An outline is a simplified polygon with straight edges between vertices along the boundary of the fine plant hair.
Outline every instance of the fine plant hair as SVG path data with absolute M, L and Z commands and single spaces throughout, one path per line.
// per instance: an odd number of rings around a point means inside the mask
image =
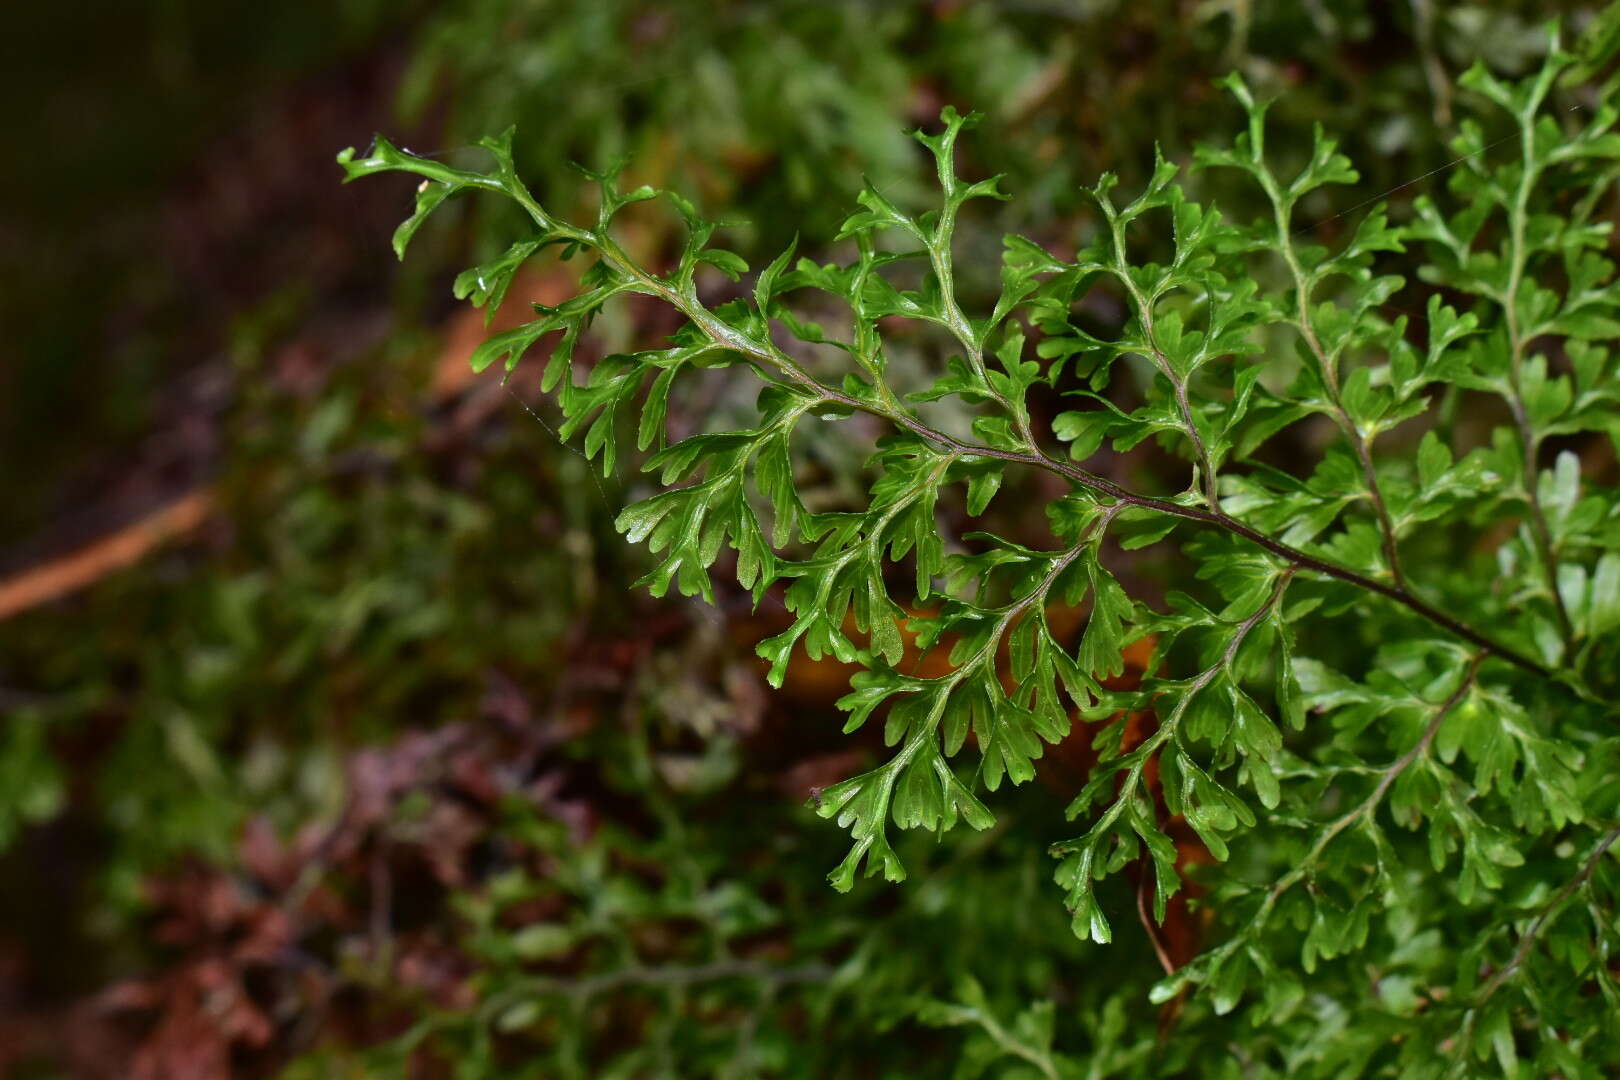
M 549 251 L 587 261 L 577 296 L 480 345 L 472 366 L 514 368 L 540 339 L 558 336 L 541 379 L 586 455 L 611 474 L 629 429 L 661 489 L 620 513 L 617 527 L 654 556 L 642 585 L 712 599 L 714 569 L 729 565 L 757 603 L 778 587 L 791 625 L 757 647 L 777 685 L 796 651 L 855 664 L 844 730 L 881 723 L 889 760 L 818 792 L 817 811 L 848 831 L 852 847 L 829 879 L 847 891 L 860 873 L 905 879 L 892 831 L 991 827 L 995 791 L 1034 779 L 1044 749 L 1085 723 L 1096 763 L 1067 811 L 1076 835 L 1052 845 L 1056 882 L 1077 934 L 1102 945 L 1117 933 L 1097 890 L 1132 865 L 1151 877 L 1150 920 L 1161 922 L 1188 869 L 1175 835 L 1183 824 L 1218 864 L 1205 878 L 1206 952 L 1165 972 L 1154 1001 L 1197 995 L 1219 1016 L 1243 1005 L 1252 1024 L 1312 1033 L 1290 1068 L 1313 1075 L 1376 1065 L 1402 1075 L 1466 1074 L 1483 1066 L 1589 1076 L 1619 1062 L 1615 840 L 1620 837 L 1620 496 L 1594 479 L 1620 433 L 1620 376 L 1608 342 L 1620 335 L 1620 303 L 1602 208 L 1620 173 L 1615 106 L 1571 110 L 1548 103 L 1573 59 L 1555 41 L 1544 67 L 1513 83 L 1476 66 L 1463 76 L 1456 167 L 1397 224 L 1381 204 L 1366 211 L 1343 241 L 1324 247 L 1300 209 L 1358 174 L 1321 130 L 1297 172 L 1267 142 L 1266 107 L 1236 75 L 1223 80 L 1247 120 L 1231 143 L 1198 147 L 1193 167 L 1243 173 L 1271 207 L 1259 221 L 1238 224 L 1192 199 L 1162 155 L 1145 190 L 1123 195 L 1107 174 L 1091 189 L 1097 225 L 1071 259 L 1009 235 L 993 302 L 967 307 L 952 238 L 970 200 L 1006 198 L 996 180 L 958 177 L 956 144 L 976 119 L 945 108 L 938 132 L 916 135 L 937 166 L 939 203 L 918 214 L 867 185 L 839 233 L 851 257 L 823 264 L 786 251 L 758 272 L 712 241 L 717 228 L 678 194 L 618 186 L 619 167 L 592 174 L 602 194 L 595 222 L 573 225 L 535 201 L 513 164 L 510 133 L 483 141 L 495 164 L 481 173 L 410 155 L 384 140 L 338 157 L 349 178 L 400 170 L 423 178 L 395 251 L 451 196 L 484 190 L 516 201 L 534 226 L 500 256 L 457 277 L 454 293 L 494 312 L 523 264 Z M 865 506 L 821 511 L 800 498 L 796 436 L 808 419 L 841 424 L 861 413 L 881 423 Z M 722 367 L 762 383 L 752 426 L 665 440 L 670 398 L 681 379 Z M 1061 487 L 1044 507 L 1054 546 L 1035 549 L 986 532 L 945 535 L 943 506 L 983 516 L 1016 470 L 1050 473 Z M 575 366 L 575 346 L 603 306 L 629 293 L 656 298 L 686 320 L 667 343 Z M 666 272 L 631 257 L 612 230 L 624 207 L 662 196 L 687 224 L 684 248 Z M 1118 552 L 1173 544 L 1171 591 L 1151 605 L 1120 583 Z M 1184 485 L 1163 492 L 1133 487 L 1111 463 L 1148 439 L 1183 463 Z M 951 354 L 921 383 L 891 364 L 898 323 L 933 326 Z M 1119 300 L 1123 325 L 1101 330 L 1085 304 L 1094 292 Z M 706 268 L 748 285 L 739 299 L 707 303 Z M 1140 685 L 1121 690 L 1127 647 L 1147 655 Z M 944 674 L 917 675 L 917 658 L 936 650 L 949 656 Z M 848 312 L 840 328 L 816 323 L 830 297 Z M 1083 630 L 1070 635 L 1059 610 L 1084 610 Z

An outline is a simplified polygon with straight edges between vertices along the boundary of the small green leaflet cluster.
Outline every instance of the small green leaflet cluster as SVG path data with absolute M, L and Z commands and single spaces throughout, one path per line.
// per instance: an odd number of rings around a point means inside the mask
M 1031 780 L 1044 747 L 1068 736 L 1073 715 L 1094 722 L 1098 765 L 1068 811 L 1085 829 L 1052 849 L 1076 933 L 1104 943 L 1114 935 L 1098 885 L 1135 862 L 1152 874 L 1155 920 L 1183 885 L 1172 823 L 1182 821 L 1218 861 L 1244 853 L 1211 898 L 1227 936 L 1158 986 L 1161 1001 L 1200 985 L 1219 1014 L 1258 990 L 1257 1021 L 1329 1023 L 1323 1000 L 1377 1001 L 1380 1025 L 1313 1060 L 1326 1072 L 1394 1053 L 1413 1076 L 1490 1056 L 1511 1074 L 1522 1051 L 1543 1067 L 1585 1076 L 1568 1061 L 1601 1059 L 1603 1023 L 1540 1038 L 1550 993 L 1524 970 L 1546 965 L 1616 1003 L 1613 857 L 1620 802 L 1614 699 L 1620 673 L 1620 500 L 1585 479 L 1575 449 L 1620 432 L 1612 338 L 1620 337 L 1620 301 L 1599 209 L 1620 174 L 1615 108 L 1552 112 L 1546 98 L 1571 59 L 1555 49 L 1540 73 L 1510 85 L 1477 68 L 1462 81 L 1492 113 L 1462 125 L 1449 209 L 1423 197 L 1406 226 L 1375 208 L 1333 249 L 1313 242 L 1299 212 L 1357 174 L 1321 131 L 1300 167 L 1281 173 L 1266 145 L 1265 107 L 1236 76 L 1226 81 L 1249 121 L 1231 146 L 1199 148 L 1197 165 L 1247 172 L 1271 203 L 1271 215 L 1244 225 L 1190 199 L 1162 157 L 1146 190 L 1122 203 L 1107 175 L 1093 188 L 1099 227 L 1071 261 L 1018 236 L 1007 238 L 998 299 L 978 314 L 958 302 L 952 238 L 964 203 L 1002 196 L 995 181 L 957 177 L 955 143 L 973 120 L 946 109 L 941 133 L 917 135 L 937 163 L 940 205 L 913 215 L 868 185 L 840 233 L 854 257 L 827 265 L 781 253 L 736 301 L 710 306 L 698 294 L 704 266 L 740 282 L 749 269 L 682 198 L 665 194 L 688 225 L 685 247 L 666 274 L 632 260 L 610 231 L 619 210 L 661 193 L 619 190 L 616 169 L 597 174 L 601 211 L 589 228 L 560 221 L 535 201 L 513 169 L 510 135 L 485 141 L 496 168 L 481 174 L 414 157 L 380 140 L 367 156 L 340 155 L 349 178 L 397 169 L 425 178 L 396 249 L 445 198 L 471 189 L 502 193 L 526 209 L 536 232 L 456 281 L 457 294 L 494 309 L 522 263 L 548 249 L 591 257 L 577 297 L 482 345 L 473 364 L 514 366 L 542 338 L 559 335 L 542 379 L 590 458 L 613 470 L 619 429 L 632 425 L 663 490 L 623 511 L 619 529 L 654 553 L 649 588 L 712 597 L 711 574 L 726 549 L 756 601 L 778 584 L 792 625 L 758 647 L 778 684 L 794 651 L 857 663 L 845 730 L 880 721 L 892 758 L 819 794 L 819 811 L 848 830 L 854 844 L 831 881 L 849 890 L 858 871 L 903 879 L 889 830 L 993 823 L 980 793 Z M 860 412 L 886 423 L 864 509 L 811 511 L 796 488 L 794 434 L 807 416 L 837 423 Z M 983 515 L 1012 466 L 1051 472 L 1071 488 L 1045 508 L 1057 547 L 1040 551 L 986 533 L 942 536 L 943 500 Z M 676 382 L 698 369 L 742 365 L 763 383 L 755 426 L 665 442 L 665 418 Z M 666 346 L 573 367 L 575 345 L 603 304 L 630 292 L 662 299 L 687 319 Z M 1131 551 L 1174 535 L 1195 570 L 1156 610 L 1131 598 L 1105 564 L 1105 541 Z M 885 330 L 893 319 L 934 325 L 953 351 L 929 384 L 905 392 L 890 374 Z M 1152 439 L 1188 461 L 1185 487 L 1162 495 L 1130 490 L 1089 463 Z M 824 293 L 848 310 L 846 329 L 829 332 L 788 305 L 799 292 Z M 1108 689 L 1127 646 L 1145 638 L 1153 655 L 1137 690 Z M 1085 311 L 1098 292 L 1123 306 L 1123 325 L 1100 331 Z M 1340 990 L 1308 997 L 1289 952 L 1305 972 L 1334 970 Z M 1423 251 L 1419 285 L 1378 267 Z M 1078 636 L 1062 633 L 1049 613 L 1063 606 L 1088 612 Z M 948 674 L 918 676 L 914 659 L 946 650 Z M 1317 462 L 1302 468 L 1289 454 L 1327 442 Z M 1366 949 L 1389 961 L 1381 974 L 1351 958 Z M 1146 737 L 1132 735 L 1131 713 L 1156 717 Z M 1056 394 L 1076 406 L 1040 420 Z M 1390 971 L 1411 991 L 1388 1000 Z M 951 407 L 971 425 L 931 420 Z M 1559 998 L 1578 1017 L 1597 1007 Z

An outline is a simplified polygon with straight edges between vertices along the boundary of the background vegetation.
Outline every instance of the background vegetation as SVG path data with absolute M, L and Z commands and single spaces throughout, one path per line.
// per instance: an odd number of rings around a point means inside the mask
M 806 252 L 828 251 L 865 173 L 898 202 L 926 197 L 932 164 L 905 132 L 951 105 L 986 112 L 994 137 L 964 140 L 964 174 L 1003 172 L 1015 199 L 965 214 L 956 249 L 970 289 L 995 289 L 1002 233 L 1013 228 L 1060 247 L 1096 214 L 1081 188 L 1113 169 L 1130 191 L 1150 174 L 1155 142 L 1174 160 L 1241 118 L 1212 77 L 1236 69 L 1276 104 L 1269 145 L 1303 158 L 1315 123 L 1342 134 L 1361 184 L 1308 207 L 1325 242 L 1356 224 L 1340 210 L 1396 188 L 1397 206 L 1430 189 L 1459 121 L 1454 76 L 1475 61 L 1521 76 L 1545 53 L 1547 3 L 728 3 L 472 0 L 446 5 L 290 5 L 264 24 L 244 6 L 179 1 L 84 28 L 37 7 L 16 18 L 29 48 L 5 74 L 46 105 L 11 134 L 0 300 L 15 357 L 0 370 L 0 452 L 9 498 L 0 505 L 0 858 L 11 886 L 0 901 L 0 1066 L 20 1076 L 1056 1075 L 1074 1060 L 1096 1075 L 1257 1074 L 1264 1065 L 1169 1032 L 1221 1030 L 1206 1005 L 1147 1007 L 1163 947 L 1185 962 L 1203 946 L 1204 920 L 1183 910 L 1157 943 L 1137 928 L 1135 890 L 1123 881 L 1098 898 L 1118 931 L 1108 950 L 1076 941 L 1052 895 L 1049 847 L 1090 763 L 1084 735 L 1056 749 L 1038 784 L 1003 795 L 995 831 L 903 847 L 911 881 L 837 894 L 824 885 L 846 842 L 805 800 L 856 769 L 878 745 L 839 736 L 844 668 L 796 660 L 782 693 L 767 693 L 751 646 L 787 620 L 737 589 L 712 609 L 627 589 L 644 569 L 610 524 L 630 494 L 563 445 L 532 380 L 471 379 L 465 361 L 482 328 L 449 308 L 449 279 L 510 239 L 508 210 L 468 200 L 426 226 L 405 269 L 391 272 L 386 236 L 412 188 L 338 188 L 330 154 L 381 129 L 455 164 L 478 136 L 517 124 L 517 156 L 542 202 L 572 210 L 584 189 L 569 160 L 596 166 L 628 153 L 631 178 L 690 193 L 711 213 L 746 219 L 727 242 L 761 265 L 796 234 Z M 828 438 L 818 445 L 810 498 L 837 507 L 860 487 L 862 450 Z M 584 348 L 594 354 L 674 328 L 651 305 L 604 318 Z M 1191 181 L 1239 220 L 1262 209 L 1252 181 L 1225 169 Z M 679 239 L 654 215 L 629 223 L 637 253 L 667 259 Z M 1613 481 L 1613 448 L 1594 439 L 1582 461 L 1590 477 Z M 512 295 L 560 300 L 571 280 L 521 278 Z M 1121 567 L 1142 590 L 1161 588 L 1168 569 L 1146 560 Z M 1014 540 L 1045 529 L 1003 508 L 993 525 Z M 1147 476 L 1172 467 L 1151 445 L 1121 466 Z M 676 426 L 747 407 L 719 394 Z M 1597 5 L 1561 4 L 1572 31 L 1590 25 Z M 1354 1068 L 1324 1048 L 1321 1069 Z

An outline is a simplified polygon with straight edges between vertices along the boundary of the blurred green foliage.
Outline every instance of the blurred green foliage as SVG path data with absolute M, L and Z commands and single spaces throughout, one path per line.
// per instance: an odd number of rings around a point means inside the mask
M 1340 132 L 1371 193 L 1406 181 L 1447 160 L 1442 134 L 1452 126 L 1450 77 L 1478 58 L 1509 75 L 1526 71 L 1545 51 L 1536 24 L 1559 10 L 1591 10 L 1583 4 L 1279 3 L 1065 2 L 773 2 L 471 0 L 427 21 L 402 91 L 403 120 L 433 105 L 448 109 L 447 147 L 516 124 L 516 156 L 541 201 L 569 210 L 579 188 L 570 161 L 596 169 L 627 155 L 631 180 L 688 192 L 702 207 L 754 226 L 740 241 L 747 256 L 780 250 L 796 232 L 814 247 L 829 241 L 862 173 L 899 203 L 926 197 L 932 169 L 905 131 L 935 118 L 943 104 L 983 113 L 1003 136 L 973 146 L 969 172 L 1006 174 L 1017 197 L 995 229 L 1058 224 L 1088 206 L 1082 191 L 1096 173 L 1115 171 L 1127 186 L 1147 179 L 1155 141 L 1173 158 L 1189 153 L 1195 137 L 1226 124 L 1230 114 L 1211 78 L 1234 66 L 1266 97 L 1282 96 L 1274 115 L 1279 145 L 1303 144 L 1316 122 Z M 1220 194 L 1236 211 L 1255 202 L 1231 183 Z

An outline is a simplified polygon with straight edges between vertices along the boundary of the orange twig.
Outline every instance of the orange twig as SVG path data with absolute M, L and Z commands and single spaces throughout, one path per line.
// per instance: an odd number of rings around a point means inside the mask
M 135 563 L 161 544 L 196 528 L 207 515 L 211 502 L 209 491 L 199 488 L 186 493 L 154 512 L 113 533 L 67 555 L 26 569 L 12 578 L 0 582 L 0 620 L 81 589 L 113 571 Z

